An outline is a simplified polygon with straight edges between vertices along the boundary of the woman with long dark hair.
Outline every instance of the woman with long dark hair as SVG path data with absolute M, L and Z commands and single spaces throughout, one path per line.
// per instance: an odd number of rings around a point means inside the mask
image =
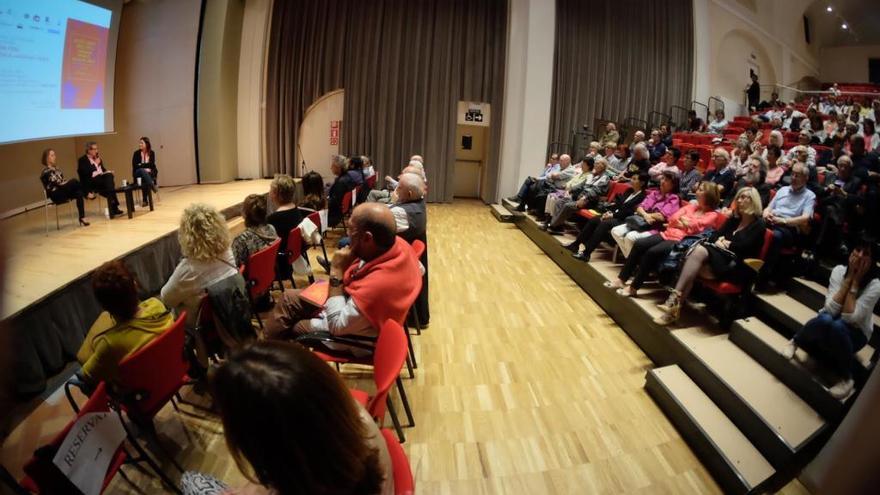
M 839 399 L 846 398 L 852 391 L 854 384 L 851 367 L 854 354 L 864 347 L 870 339 L 873 331 L 873 309 L 880 296 L 880 282 L 876 265 L 877 255 L 871 242 L 862 239 L 854 248 L 850 254 L 847 265 L 838 265 L 832 271 L 824 307 L 816 317 L 806 323 L 780 352 L 788 359 L 794 359 L 798 346 L 807 351 L 809 355 L 831 367 L 840 376 L 840 381 L 829 389 L 831 395 Z
M 75 178 L 65 179 L 62 170 L 56 166 L 56 154 L 53 148 L 48 148 L 43 151 L 41 161 L 44 167 L 41 173 L 40 178 L 47 195 L 54 203 L 62 203 L 72 199 L 76 202 L 79 218 L 79 224 L 83 226 L 91 225 L 85 220 L 84 195 L 80 182 Z
M 156 164 L 156 158 L 149 138 L 145 136 L 140 138 L 138 145 L 138 150 L 135 150 L 132 157 L 132 176 L 136 182 L 141 178 L 141 185 L 144 191 L 143 200 L 144 205 L 146 205 L 147 199 L 146 191 L 150 188 L 153 192 L 157 192 L 157 186 L 155 185 L 158 175 L 158 170 Z
M 246 493 L 297 494 L 363 494 L 394 493 L 393 473 L 386 445 L 375 423 L 368 413 L 354 401 L 348 389 L 334 370 L 311 352 L 296 343 L 277 341 L 255 343 L 234 352 L 210 377 L 211 390 L 222 419 L 227 446 L 243 475 L 258 486 L 247 486 Z M 204 482 L 204 476 L 187 473 L 182 481 L 185 494 L 207 492 L 191 489 L 194 475 Z

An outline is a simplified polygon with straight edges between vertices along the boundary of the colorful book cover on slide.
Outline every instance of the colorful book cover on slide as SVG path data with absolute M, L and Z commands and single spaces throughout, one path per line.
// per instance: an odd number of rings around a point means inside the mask
M 109 30 L 107 28 L 69 18 L 67 22 L 63 61 L 61 92 L 61 107 L 65 109 L 102 109 L 104 105 L 104 87 Z

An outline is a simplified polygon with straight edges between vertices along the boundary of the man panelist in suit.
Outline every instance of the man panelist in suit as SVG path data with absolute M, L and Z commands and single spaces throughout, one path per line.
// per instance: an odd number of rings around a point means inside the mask
M 105 197 L 108 201 L 109 213 L 111 217 L 124 213 L 119 208 L 119 203 L 115 191 L 114 175 L 111 170 L 106 169 L 102 160 L 99 155 L 97 142 L 92 141 L 86 142 L 85 155 L 79 158 L 77 170 L 80 181 L 84 190 L 92 197 L 95 192 Z

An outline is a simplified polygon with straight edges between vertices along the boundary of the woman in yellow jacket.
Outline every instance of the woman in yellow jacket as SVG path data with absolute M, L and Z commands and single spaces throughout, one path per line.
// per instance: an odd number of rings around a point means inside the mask
M 77 355 L 77 359 L 82 366 L 80 374 L 89 385 L 96 385 L 101 381 L 113 382 L 117 378 L 118 366 L 123 359 L 132 354 L 170 327 L 174 321 L 171 313 L 158 298 L 152 298 L 139 302 L 137 291 L 137 280 L 121 260 L 104 263 L 95 271 L 92 278 L 93 290 L 97 300 L 105 311 L 98 318 L 91 327 Z

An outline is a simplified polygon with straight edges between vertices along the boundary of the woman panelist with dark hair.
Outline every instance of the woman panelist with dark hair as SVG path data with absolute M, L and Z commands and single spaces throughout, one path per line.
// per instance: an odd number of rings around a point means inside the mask
M 155 155 L 148 137 L 141 137 L 139 141 L 139 149 L 134 151 L 132 158 L 132 176 L 136 182 L 141 178 L 141 185 L 144 192 L 143 199 L 143 204 L 146 205 L 147 201 L 147 196 L 146 192 L 147 188 L 151 189 L 153 192 L 157 192 L 156 181 L 158 174 Z
M 40 177 L 42 183 L 48 197 L 55 203 L 62 203 L 71 199 L 75 200 L 78 211 L 80 225 L 85 226 L 91 225 L 85 220 L 84 199 L 84 194 L 80 183 L 76 178 L 69 179 L 65 179 L 62 170 L 56 166 L 56 154 L 53 148 L 48 148 L 43 151 L 41 161 L 44 167 Z

